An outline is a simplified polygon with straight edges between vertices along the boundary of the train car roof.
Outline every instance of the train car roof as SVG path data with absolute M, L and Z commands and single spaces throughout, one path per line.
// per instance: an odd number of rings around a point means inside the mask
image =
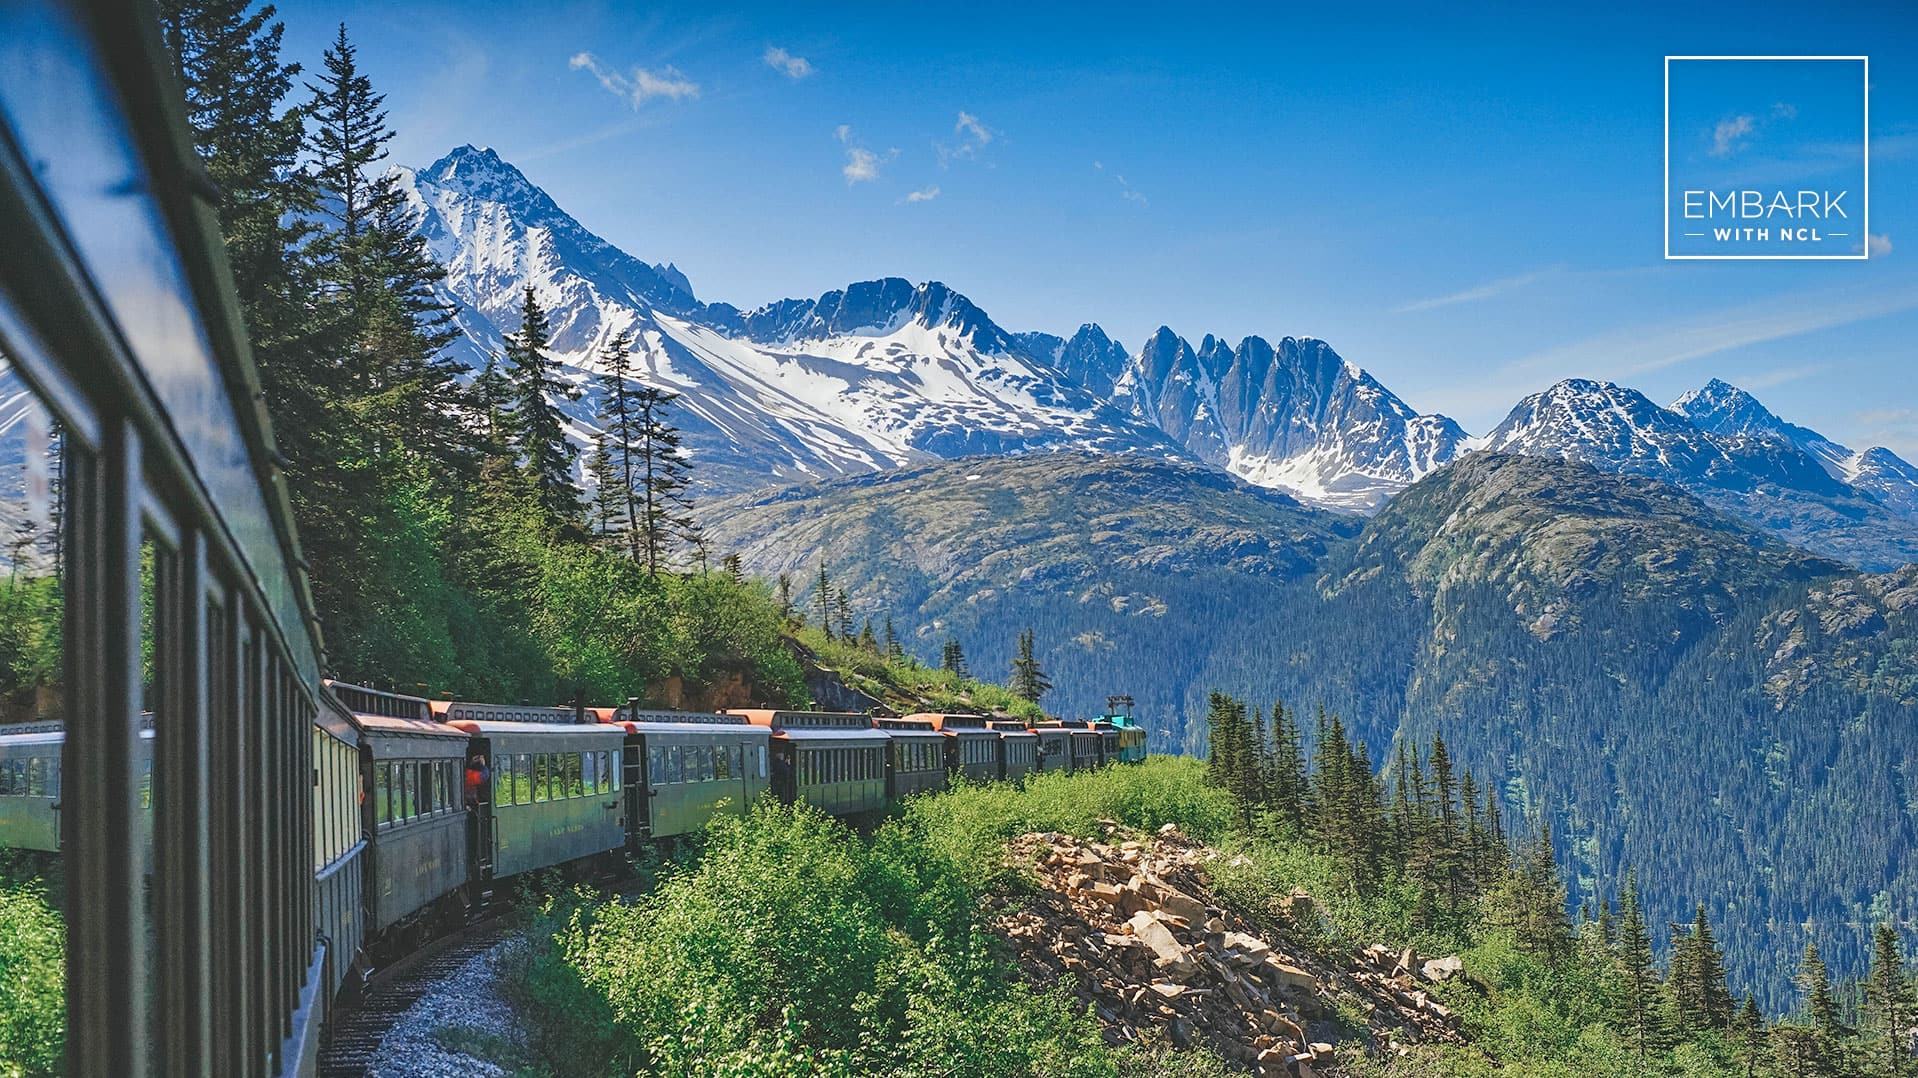
M 861 742 L 871 744 L 879 744 L 890 740 L 890 731 L 870 728 L 865 729 L 793 727 L 789 728 L 775 728 L 769 731 L 772 738 L 793 741 L 822 741 Z
M 612 708 L 591 708 L 587 710 L 599 716 L 601 722 L 629 722 L 645 724 L 666 725 L 672 724 L 741 726 L 750 724 L 749 720 L 741 714 L 718 712 L 701 712 L 664 709 L 629 709 L 625 707 Z
M 58 745 L 64 742 L 64 732 L 63 727 L 51 730 L 41 729 L 20 733 L 10 733 L 0 732 L 0 748 L 25 747 L 40 745 Z M 32 724 L 36 726 L 43 726 L 47 724 Z M 0 731 L 4 731 L 6 727 L 0 727 Z
M 1022 722 L 1014 720 L 990 720 L 987 724 L 987 728 L 998 733 L 1002 736 L 1013 737 L 1037 737 L 1037 733 L 1029 728 Z
M 588 725 L 592 723 L 581 723 L 579 712 L 573 707 L 501 704 L 480 702 L 439 700 L 430 702 L 432 712 L 443 721 L 509 722 L 530 725 Z M 588 714 L 596 716 L 594 709 L 587 709 Z
M 597 723 L 571 723 L 565 724 L 459 719 L 445 724 L 468 735 L 486 737 L 490 739 L 513 738 L 532 738 L 555 741 L 572 738 L 611 741 L 623 740 L 626 732 L 624 727 Z
M 872 730 L 874 719 L 862 713 L 763 709 L 727 709 L 726 714 L 740 716 L 753 724 L 778 729 L 817 729 Z
M 874 727 L 885 732 L 891 737 L 909 737 L 918 736 L 929 737 L 942 736 L 931 722 L 923 719 L 891 716 L 874 717 L 873 723 Z
M 468 736 L 465 732 L 443 723 L 429 720 L 399 719 L 376 715 L 354 715 L 355 721 L 365 736 L 376 737 L 438 737 L 464 740 Z
M 951 713 L 915 713 L 905 718 L 930 723 L 933 728 L 943 732 L 962 733 L 992 733 L 987 725 L 989 717 L 979 714 Z
M 642 721 L 626 721 L 608 724 L 633 733 L 642 735 L 671 736 L 715 736 L 757 740 L 764 740 L 772 733 L 768 728 L 745 723 L 735 724 L 661 723 Z
M 355 716 L 370 716 L 429 721 L 433 718 L 430 702 L 424 698 L 371 688 L 334 679 L 322 679 L 323 688 L 337 698 L 345 710 Z

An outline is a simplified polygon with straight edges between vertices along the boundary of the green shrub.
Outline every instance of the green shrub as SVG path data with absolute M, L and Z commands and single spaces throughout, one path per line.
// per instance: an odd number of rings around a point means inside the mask
M 0 1073 L 12 1078 L 35 1078 L 59 1074 L 64 1047 L 64 928 L 61 916 L 48 901 L 43 887 L 32 882 L 0 882 Z

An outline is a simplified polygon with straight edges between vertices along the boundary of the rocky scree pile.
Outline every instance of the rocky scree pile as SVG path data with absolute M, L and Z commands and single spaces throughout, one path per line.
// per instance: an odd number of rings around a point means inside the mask
M 1413 1042 L 1461 1040 L 1450 1011 L 1432 999 L 1420 982 L 1449 979 L 1460 970 L 1456 957 L 1431 961 L 1376 945 L 1357 956 L 1328 960 L 1295 943 L 1276 942 L 1209 898 L 1203 864 L 1213 852 L 1167 825 L 1150 841 L 1107 820 L 1100 825 L 1106 841 L 1090 841 L 1059 833 L 1024 834 L 1010 844 L 1013 863 L 1037 869 L 1036 894 L 998 895 L 988 900 L 995 927 L 1012 943 L 1025 975 L 1037 985 L 1065 984 L 1098 1015 L 1108 1041 L 1202 1046 L 1259 1075 L 1316 1078 L 1335 1067 L 1334 1048 L 1343 1027 L 1335 1016 L 1335 996 L 1366 1016 L 1368 1049 L 1401 1053 Z M 1300 924 L 1316 915 L 1311 897 L 1297 891 L 1279 902 L 1285 916 Z

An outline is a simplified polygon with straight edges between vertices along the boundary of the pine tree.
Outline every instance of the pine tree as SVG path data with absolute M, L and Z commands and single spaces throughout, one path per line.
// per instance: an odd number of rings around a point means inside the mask
M 353 326 L 365 325 L 373 281 L 367 260 L 366 236 L 374 219 L 374 182 L 367 170 L 386 157 L 386 144 L 392 137 L 382 105 L 384 100 L 357 66 L 357 50 L 348 39 L 345 23 L 339 24 L 336 37 L 323 54 L 323 70 L 318 82 L 305 84 L 312 97 L 306 144 L 313 161 L 320 213 L 330 224 L 311 247 L 323 270 L 324 286 L 331 300 L 343 306 Z
M 1035 631 L 1029 627 L 1019 633 L 1015 658 L 1012 663 L 1012 674 L 1009 688 L 1013 695 L 1035 705 L 1051 689 L 1051 683 L 1044 673 L 1035 655 Z
M 690 464 L 681 451 L 681 435 L 667 416 L 678 396 L 650 385 L 640 385 L 632 392 L 631 403 L 637 414 L 633 444 L 639 476 L 634 488 L 639 497 L 639 536 L 649 574 L 656 576 L 677 547 L 689 548 L 703 569 L 705 560 L 705 537 L 692 512 Z
M 941 669 L 963 678 L 970 676 L 962 646 L 956 638 L 949 638 L 942 647 Z
M 1272 729 L 1271 804 L 1277 823 L 1283 832 L 1294 837 L 1303 837 L 1305 830 L 1305 809 L 1307 798 L 1308 775 L 1301 733 L 1294 716 L 1285 709 L 1282 703 L 1275 703 L 1272 712 Z
M 475 377 L 472 389 L 479 418 L 477 433 L 483 456 L 502 461 L 515 460 L 512 406 L 513 402 L 513 386 L 500 367 L 497 357 L 489 355 L 482 371 Z
M 1662 1038 L 1656 997 L 1659 991 L 1658 973 L 1654 961 L 1650 932 L 1641 910 L 1635 872 L 1628 872 L 1622 897 L 1618 934 L 1618 954 L 1622 985 L 1617 1001 L 1618 1011 L 1616 1023 L 1624 1032 L 1628 1045 L 1640 1059 L 1657 1048 Z
M 1888 924 L 1879 924 L 1875 930 L 1873 958 L 1865 989 L 1874 1029 L 1869 1072 L 1879 1078 L 1906 1078 L 1914 1072 L 1911 1045 L 1914 1022 L 1912 986 L 1904 970 L 1896 931 Z
M 830 641 L 835 638 L 833 611 L 833 597 L 834 593 L 825 564 L 821 562 L 814 584 L 813 604 L 816 608 L 817 617 L 826 639 Z
M 609 448 L 607 435 L 603 433 L 595 442 L 595 448 L 588 469 L 594 480 L 592 491 L 589 524 L 600 537 L 611 542 L 616 548 L 624 545 L 623 532 L 628 500 L 621 492 L 614 455 Z
M 896 635 L 892 619 L 888 616 L 884 621 L 883 654 L 886 659 L 891 662 L 903 662 L 905 657 L 902 645 Z
M 871 619 L 867 617 L 863 624 L 859 636 L 859 646 L 864 650 L 876 655 L 880 652 L 879 646 Z
M 1435 809 L 1432 837 L 1432 880 L 1445 901 L 1447 913 L 1454 918 L 1458 916 L 1464 896 L 1464 888 L 1461 869 L 1463 860 L 1462 837 L 1455 800 L 1458 790 L 1449 753 L 1442 737 L 1435 733 L 1430 753 Z
M 795 610 L 791 577 L 785 573 L 779 573 L 777 580 L 777 590 L 780 618 L 789 625 L 795 617 Z
M 632 562 L 648 566 L 650 573 L 657 574 L 656 563 L 649 562 L 641 528 L 639 488 L 643 485 L 643 469 L 636 467 L 635 455 L 639 448 L 638 407 L 631 363 L 629 335 L 623 332 L 610 339 L 598 352 L 602 403 L 598 418 L 602 428 L 601 443 L 606 453 L 613 491 L 610 504 L 617 509 L 603 526 L 606 532 L 620 540 Z
M 1827 969 L 1814 942 L 1808 942 L 1801 964 L 1798 983 L 1806 995 L 1806 1009 L 1811 1025 L 1812 1069 L 1808 1072 L 1820 1078 L 1834 1078 L 1844 1070 L 1844 1040 L 1846 1031 L 1841 1020 Z
M 1733 1003 L 1726 982 L 1723 957 L 1713 937 L 1703 903 L 1696 906 L 1696 916 L 1690 933 L 1680 938 L 1674 945 L 1670 980 L 1678 1019 L 1681 1026 L 1692 1033 L 1728 1028 L 1733 1015 Z
M 563 418 L 553 398 L 574 399 L 578 392 L 553 375 L 549 356 L 550 332 L 547 316 L 530 284 L 523 289 L 520 330 L 507 338 L 507 373 L 514 390 L 513 430 L 521 463 L 550 526 L 557 528 L 576 523 L 580 515 L 580 492 L 572 476 L 574 456 L 564 430 Z
M 1742 1067 L 1746 1078 L 1755 1078 L 1764 1054 L 1765 1036 L 1764 1021 L 1753 996 L 1748 993 L 1732 1024 L 1733 1044 L 1735 1059 Z
M 722 558 L 722 569 L 728 576 L 736 582 L 744 582 L 745 576 L 741 556 L 736 553 L 729 553 Z
M 841 640 L 854 640 L 854 618 L 849 592 L 842 587 L 836 590 L 834 601 L 834 610 Z

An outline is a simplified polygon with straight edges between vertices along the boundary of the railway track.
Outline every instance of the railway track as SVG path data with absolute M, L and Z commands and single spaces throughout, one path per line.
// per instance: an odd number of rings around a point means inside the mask
M 435 986 L 502 939 L 505 929 L 498 916 L 458 930 L 410 954 L 371 976 L 365 989 L 351 1002 L 342 1001 L 329 1024 L 330 1034 L 320 1050 L 318 1078 L 368 1078 L 384 1039 L 406 1012 Z

